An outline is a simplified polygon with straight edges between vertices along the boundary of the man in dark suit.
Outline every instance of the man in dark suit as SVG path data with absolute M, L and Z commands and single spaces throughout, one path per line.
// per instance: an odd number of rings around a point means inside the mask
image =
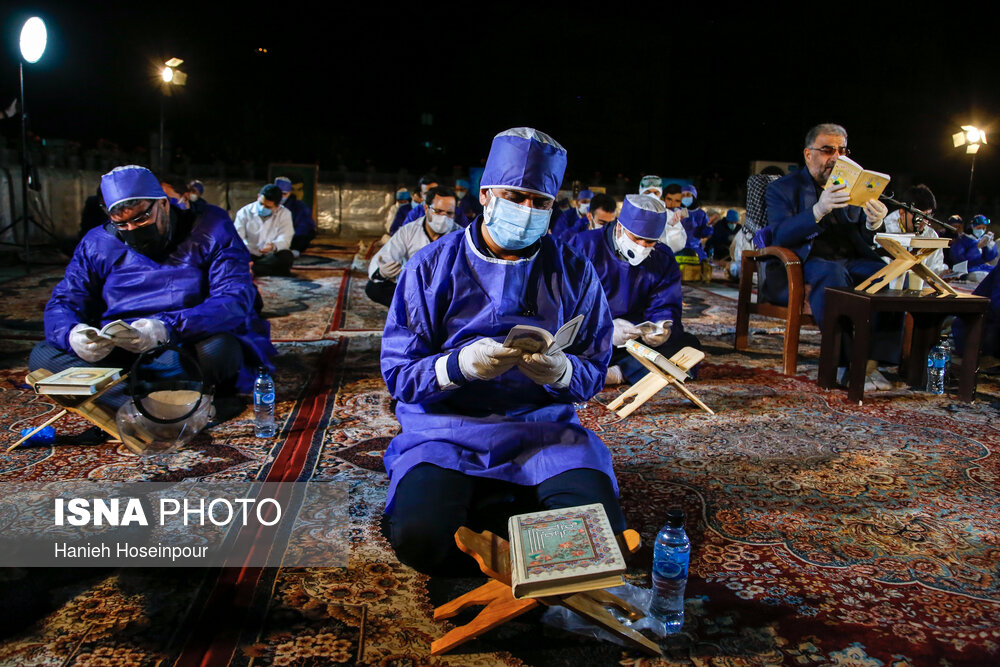
M 806 134 L 804 151 L 805 167 L 773 182 L 766 190 L 768 226 L 773 230 L 773 244 L 790 248 L 802 259 L 804 279 L 811 288 L 809 302 L 814 316 L 821 327 L 824 316 L 826 287 L 853 287 L 886 265 L 874 249 L 874 231 L 881 228 L 887 207 L 875 198 L 861 207 L 848 205 L 849 195 L 845 185 L 823 188 L 839 156 L 849 154 L 846 129 L 836 124 L 819 124 Z M 881 361 L 894 362 L 898 359 L 898 331 L 894 342 L 891 330 L 896 327 L 888 327 L 884 336 L 875 335 L 880 326 L 873 326 L 873 356 Z M 765 280 L 773 286 L 785 283 L 785 275 L 780 266 L 769 267 Z M 868 371 L 869 378 L 879 389 L 891 387 L 870 361 Z

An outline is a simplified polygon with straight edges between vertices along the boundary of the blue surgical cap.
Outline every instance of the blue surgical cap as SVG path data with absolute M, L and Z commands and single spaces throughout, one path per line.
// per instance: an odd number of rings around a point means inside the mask
M 595 194 L 590 190 L 586 189 L 579 192 L 577 196 L 577 200 L 585 199 L 592 200 Z
M 739 213 L 734 209 L 728 209 L 726 214 L 726 218 L 727 222 L 739 222 Z
M 407 200 L 411 198 L 409 191 L 405 189 L 400 189 L 402 190 L 397 191 L 395 196 L 396 200 Z
M 555 198 L 563 179 L 567 162 L 567 151 L 549 135 L 529 127 L 520 127 L 504 131 L 494 137 L 481 180 L 480 188 L 502 188 L 522 190 Z
M 667 218 L 666 207 L 660 200 L 644 195 L 629 194 L 625 198 L 618 220 L 628 231 L 636 236 L 647 239 L 659 239 L 665 229 Z
M 682 192 L 691 192 L 694 198 L 698 198 L 698 192 L 693 184 L 687 184 L 682 186 Z
M 292 188 L 292 184 L 291 180 L 287 177 L 282 176 L 276 178 L 274 184 L 285 194 L 291 192 Z
M 457 179 L 456 184 L 456 188 L 464 188 L 468 190 L 470 186 L 470 182 L 465 179 Z
M 188 185 L 188 190 L 194 190 L 200 195 L 204 195 L 204 186 L 202 182 L 198 180 L 192 180 Z
M 166 199 L 167 197 L 158 180 L 149 169 L 135 165 L 119 166 L 103 175 L 101 181 L 101 190 L 105 205 L 108 211 L 121 202 L 134 199 Z

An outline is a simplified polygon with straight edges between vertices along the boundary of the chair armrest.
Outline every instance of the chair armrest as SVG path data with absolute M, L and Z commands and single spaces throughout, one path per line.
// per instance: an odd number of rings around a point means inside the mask
M 744 250 L 743 257 L 757 260 L 769 257 L 773 257 L 782 261 L 786 266 L 790 264 L 801 264 L 801 260 L 795 252 L 787 248 L 779 246 L 769 246 L 758 250 Z

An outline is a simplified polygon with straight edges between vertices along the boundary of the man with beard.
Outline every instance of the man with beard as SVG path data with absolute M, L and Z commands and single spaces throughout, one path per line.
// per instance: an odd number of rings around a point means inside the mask
M 197 359 L 207 384 L 215 386 L 217 412 L 231 418 L 232 409 L 219 409 L 220 400 L 236 398 L 237 391 L 249 392 L 259 364 L 273 368 L 267 360 L 276 353 L 270 342 L 268 324 L 257 316 L 252 307 L 255 293 L 248 267 L 250 256 L 228 217 L 211 211 L 198 215 L 169 206 L 168 197 L 153 174 L 142 166 L 120 166 L 102 177 L 101 188 L 110 222 L 87 233 L 76 249 L 63 278 L 54 288 L 44 314 L 45 340 L 35 346 L 28 361 L 31 370 L 42 368 L 55 372 L 74 366 L 130 367 L 139 354 L 169 342 L 188 349 Z M 132 330 L 108 340 L 97 333 L 101 327 L 120 318 L 131 325 Z M 156 360 L 165 373 L 181 363 L 175 352 L 166 352 L 171 358 Z M 118 392 L 119 404 L 125 396 Z
M 811 288 L 808 298 L 815 320 L 822 328 L 825 312 L 825 292 L 827 287 L 854 287 L 886 265 L 874 249 L 874 230 L 881 228 L 888 207 L 876 199 L 866 202 L 864 207 L 849 206 L 850 197 L 845 184 L 824 187 L 839 156 L 849 155 L 847 131 L 840 125 L 827 123 L 815 126 L 806 134 L 804 150 L 805 167 L 774 181 L 766 190 L 768 225 L 773 231 L 773 244 L 790 248 L 802 259 L 804 279 Z M 875 360 L 896 363 L 899 353 L 899 332 L 889 318 L 883 317 L 872 326 L 873 360 L 869 362 L 867 372 L 869 383 L 879 390 L 892 387 L 878 370 Z M 785 270 L 777 262 L 769 262 L 765 282 L 770 284 L 770 293 L 786 284 Z

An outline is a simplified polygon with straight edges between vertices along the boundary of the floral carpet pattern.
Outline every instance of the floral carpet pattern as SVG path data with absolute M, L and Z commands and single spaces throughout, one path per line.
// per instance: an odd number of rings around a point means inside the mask
M 706 414 L 666 388 L 624 421 L 603 407 L 622 390 L 609 388 L 578 408 L 581 421 L 600 436 L 612 453 L 628 524 L 640 532 L 644 545 L 630 563 L 627 581 L 648 588 L 651 545 L 667 508 L 683 507 L 693 544 L 684 629 L 660 643 L 665 657 L 653 660 L 618 646 L 553 629 L 532 611 L 442 656 L 429 656 L 429 644 L 455 625 L 432 619 L 433 608 L 483 582 L 476 578 L 428 578 L 399 563 L 382 532 L 381 513 L 388 486 L 381 455 L 399 429 L 377 367 L 382 311 L 365 305 L 363 273 L 338 269 L 296 269 L 295 287 L 275 287 L 264 300 L 273 324 L 298 340 L 277 343 L 279 437 L 267 441 L 252 437 L 252 411 L 210 428 L 170 459 L 141 459 L 119 445 L 80 445 L 71 438 L 88 426 L 75 416 L 59 420 L 57 445 L 22 449 L 0 456 L 0 481 L 87 479 L 172 481 L 186 478 L 335 480 L 348 483 L 351 554 L 348 568 L 235 570 L 0 571 L 0 665 L 602 665 L 983 665 L 1000 663 L 1000 431 L 996 381 L 981 376 L 978 400 L 970 405 L 897 386 L 852 405 L 841 390 L 819 390 L 814 383 L 819 336 L 803 336 L 797 377 L 780 376 L 781 326 L 766 318 L 752 322 L 752 352 L 731 351 L 735 302 L 700 286 L 685 285 L 685 326 L 701 338 L 709 354 L 691 389 L 718 413 Z M 21 426 L 41 423 L 56 407 L 23 385 L 25 369 L 13 357 L 28 341 L 13 339 L 0 349 L 12 361 L 0 373 L 1 445 L 14 440 Z M 26 322 L 41 315 L 27 310 L 4 321 Z M 44 278 L 26 280 L 23 295 Z

